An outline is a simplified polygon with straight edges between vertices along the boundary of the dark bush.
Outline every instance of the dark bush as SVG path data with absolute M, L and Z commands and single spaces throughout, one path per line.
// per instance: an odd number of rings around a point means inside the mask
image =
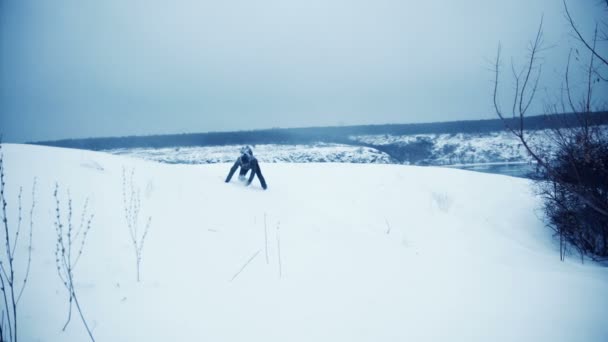
M 544 209 L 550 225 L 560 237 L 562 256 L 565 252 L 565 248 L 570 245 L 577 249 L 581 255 L 588 255 L 595 259 L 608 259 L 608 216 L 601 212 L 601 208 L 608 208 L 608 141 L 606 141 L 606 129 L 600 130 L 596 127 L 594 132 L 582 129 L 559 145 L 551 163 L 552 174 L 546 173 L 544 179 L 539 181 L 544 199 Z
M 428 137 L 416 137 L 415 140 L 405 143 L 399 143 L 374 146 L 377 149 L 388 154 L 399 162 L 420 165 L 424 165 L 428 164 L 428 159 L 431 157 L 434 144 Z

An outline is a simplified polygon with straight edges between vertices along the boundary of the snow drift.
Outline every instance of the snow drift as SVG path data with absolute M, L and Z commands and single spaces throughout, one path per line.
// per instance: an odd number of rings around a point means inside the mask
M 97 341 L 530 341 L 605 341 L 608 337 L 608 269 L 592 263 L 581 264 L 576 255 L 561 263 L 551 235 L 537 215 L 538 203 L 525 179 L 448 169 L 394 165 L 342 164 L 261 164 L 269 189 L 263 192 L 256 179 L 249 188 L 235 180 L 225 185 L 229 164 L 171 165 L 94 152 L 23 145 L 4 144 L 9 224 L 16 225 L 18 186 L 24 186 L 24 207 L 31 199 L 27 192 L 36 176 L 37 189 L 31 273 L 19 309 L 20 340 L 27 341 L 86 341 L 88 337 L 82 323 L 74 317 L 65 332 L 61 331 L 68 312 L 67 294 L 55 267 L 54 189 L 57 182 L 63 200 L 69 191 L 73 202 L 75 223 L 87 197 L 95 217 L 74 279 L 81 306 Z M 127 227 L 122 199 L 122 167 L 135 169 L 134 181 L 140 189 L 141 217 L 153 217 L 142 255 L 141 282 L 136 282 L 135 255 Z M 22 242 L 16 256 L 16 269 L 23 272 L 27 245 Z

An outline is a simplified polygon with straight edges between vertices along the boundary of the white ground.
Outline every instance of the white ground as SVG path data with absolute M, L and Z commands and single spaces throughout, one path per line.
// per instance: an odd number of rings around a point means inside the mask
M 95 216 L 82 259 L 75 272 L 77 293 L 97 341 L 552 341 L 608 341 L 608 269 L 587 261 L 583 266 L 575 255 L 561 263 L 550 233 L 538 218 L 538 205 L 527 180 L 451 169 L 388 165 L 346 164 L 262 164 L 269 189 L 263 192 L 257 180 L 248 188 L 235 179 L 229 184 L 223 183 L 230 164 L 169 165 L 101 153 L 34 146 L 4 144 L 9 220 L 13 228 L 16 220 L 18 186 L 24 186 L 23 205 L 29 209 L 32 178 L 37 177 L 37 185 L 32 268 L 28 284 L 19 307 L 20 341 L 87 341 L 87 334 L 76 315 L 65 332 L 61 332 L 67 313 L 67 296 L 55 269 L 54 184 L 58 182 L 64 204 L 68 188 L 75 206 L 74 223 L 79 224 L 81 208 L 87 196 Z M 150 214 L 152 222 L 143 253 L 142 282 L 135 281 L 135 258 L 124 216 L 122 197 L 122 167 L 135 167 L 135 180 L 141 189 L 141 221 Z M 16 268 L 23 270 L 26 244 L 21 244 L 16 256 Z M 25 230 L 30 218 L 24 217 Z

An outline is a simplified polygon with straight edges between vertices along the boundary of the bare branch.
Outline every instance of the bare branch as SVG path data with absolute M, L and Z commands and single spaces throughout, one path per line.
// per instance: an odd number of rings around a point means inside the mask
M 594 54 L 592 53 L 591 52 L 588 74 L 587 95 L 585 108 L 587 113 L 591 112 L 591 108 L 592 88 L 593 71 L 594 69 L 593 65 L 594 61 Z M 597 40 L 597 23 L 595 29 L 594 34 L 593 45 L 593 49 L 594 51 L 596 46 Z
M 499 44 L 494 71 L 495 75 L 493 100 L 496 112 L 499 117 L 505 124 L 508 130 L 518 138 L 530 156 L 546 171 L 548 175 L 554 179 L 561 179 L 561 175 L 555 171 L 546 159 L 531 147 L 528 141 L 524 135 L 524 117 L 536 93 L 541 70 L 540 65 L 538 74 L 530 91 L 527 91 L 531 81 L 531 77 L 537 61 L 538 53 L 541 49 L 542 41 L 542 31 L 543 21 L 542 18 L 535 39 L 531 42 L 529 59 L 527 64 L 525 77 L 518 96 L 516 95 L 519 101 L 519 126 L 516 130 L 508 124 L 498 104 L 498 85 L 501 48 Z M 608 216 L 608 209 L 601 204 L 595 201 L 592 196 L 582 192 L 572 185 L 565 182 L 564 186 L 582 201 L 598 213 Z M 572 100 L 569 77 L 569 73 L 571 53 L 570 52 L 566 69 L 566 90 L 571 107 L 575 110 L 576 108 Z M 519 77 L 512 66 L 513 75 L 516 81 L 516 88 L 519 88 Z M 587 100 L 587 108 L 590 108 L 591 101 Z M 593 72 L 593 65 L 590 65 L 589 73 Z
M 151 222 L 151 217 L 148 218 L 143 234 L 140 235 L 138 226 L 140 209 L 141 209 L 140 190 L 134 183 L 134 177 L 135 169 L 133 168 L 130 173 L 128 180 L 125 167 L 123 167 L 122 180 L 122 188 L 123 202 L 125 214 L 125 218 L 131 239 L 135 254 L 136 262 L 136 276 L 138 283 L 140 280 L 140 267 L 145 239 L 148 233 Z
M 7 207 L 7 203 L 4 160 L 2 152 L 2 146 L 0 143 L 0 202 L 2 209 L 0 212 L 3 228 L 5 251 L 0 254 L 0 289 L 4 303 L 4 306 L 1 311 L 2 318 L 0 320 L 0 341 L 5 341 L 7 327 L 4 326 L 6 320 L 8 331 L 8 335 L 9 341 L 14 342 L 18 341 L 18 305 L 23 294 L 29 275 L 31 260 L 33 221 L 33 213 L 35 206 L 35 197 L 36 179 L 34 183 L 32 190 L 32 204 L 30 212 L 30 228 L 29 237 L 27 266 L 23 276 L 23 280 L 17 284 L 16 278 L 15 259 L 18 254 L 17 252 L 21 234 L 21 229 L 23 221 L 23 187 L 20 186 L 17 200 L 18 206 L 18 215 L 16 225 L 12 232 L 8 224 Z
M 569 72 L 571 60 L 572 49 L 570 49 L 570 50 L 567 63 L 565 75 L 566 89 L 567 96 L 570 107 L 573 113 L 577 113 L 578 112 L 573 102 L 571 92 L 569 77 Z
M 88 232 L 91 228 L 91 223 L 93 215 L 90 216 L 80 238 L 80 243 L 78 243 L 77 234 L 73 235 L 72 212 L 72 201 L 69 191 L 67 192 L 68 200 L 67 231 L 63 229 L 64 225 L 61 220 L 61 210 L 59 196 L 59 186 L 56 184 L 54 195 L 56 203 L 56 219 L 55 226 L 57 235 L 56 248 L 56 259 L 58 275 L 62 282 L 68 293 L 69 307 L 67 320 L 63 328 L 64 332 L 71 320 L 72 312 L 72 303 L 76 304 L 76 309 L 91 340 L 95 341 L 91 331 L 87 323 L 77 297 L 74 281 L 74 271 L 82 253 Z M 72 251 L 75 245 L 80 245 L 74 260 L 72 262 Z M 84 203 L 83 213 L 87 210 L 88 201 Z M 81 218 L 84 219 L 84 213 Z
M 29 241 L 28 248 L 28 260 L 23 282 L 21 289 L 17 298 L 17 303 L 19 303 L 23 293 L 26 286 L 29 275 L 31 264 L 32 247 L 33 235 L 33 225 L 34 227 L 33 215 L 36 204 L 35 200 L 36 188 L 37 181 L 35 177 L 32 188 L 32 204 L 30 210 L 29 216 L 30 222 Z
M 535 40 L 531 45 L 530 56 L 529 63 L 528 61 L 526 76 L 522 85 L 519 103 L 520 125 L 520 134 L 524 135 L 523 134 L 523 118 L 527 110 L 529 105 L 534 97 L 536 89 L 538 82 L 538 78 L 540 78 L 540 71 L 533 88 L 528 101 L 527 100 L 528 105 L 523 105 L 525 94 L 536 59 L 536 55 L 538 50 L 541 46 L 542 40 L 543 30 L 542 30 L 544 18 L 541 17 L 541 19 Z
M 512 117 L 515 118 L 516 114 L 516 109 L 518 100 L 519 90 L 519 85 L 520 79 L 524 71 L 524 69 L 522 69 L 519 73 L 519 74 L 515 71 L 515 67 L 512 59 L 511 63 L 513 76 L 515 81 L 514 100 L 513 99 L 512 112 Z
M 18 221 L 14 239 L 13 244 L 13 249 L 10 254 L 11 254 L 11 258 L 13 258 L 17 248 L 16 248 L 18 241 L 22 223 L 22 196 L 23 188 L 21 187 L 19 188 L 18 201 Z
M 564 7 L 567 19 L 574 32 L 575 32 L 579 40 L 584 44 L 586 48 L 606 65 L 608 65 L 608 60 L 599 55 L 596 50 L 595 47 L 589 46 L 591 45 L 587 42 L 578 29 L 570 13 L 567 5 L 566 0 L 563 0 Z
M 280 222 L 277 223 L 276 233 L 277 245 L 278 265 L 279 278 L 283 277 L 282 276 L 282 264 L 281 253 L 280 234 Z
M 539 70 L 537 75 L 535 79 L 534 85 L 532 89 L 532 93 L 531 93 L 529 98 L 523 109 L 523 113 L 526 113 L 534 98 L 537 90 L 540 78 L 542 67 L 542 65 L 539 65 Z
M 230 281 L 231 282 L 241 273 L 261 251 L 262 250 L 259 250 L 255 252 L 247 261 L 239 270 L 236 274 L 234 274 Z
M 501 48 L 501 44 L 499 43 L 497 50 L 496 60 L 494 66 L 494 72 L 495 76 L 494 81 L 493 102 L 495 110 L 500 119 L 505 123 L 505 127 L 513 134 L 518 135 L 513 129 L 507 122 L 498 103 L 498 86 L 499 80 L 500 64 Z

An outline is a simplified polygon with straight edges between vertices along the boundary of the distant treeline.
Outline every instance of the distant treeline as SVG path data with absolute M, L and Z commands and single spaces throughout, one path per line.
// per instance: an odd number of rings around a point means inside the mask
M 413 124 L 397 124 L 295 128 L 280 128 L 260 130 L 228 132 L 217 132 L 182 134 L 116 137 L 59 140 L 55 141 L 32 142 L 31 144 L 92 150 L 102 150 L 122 148 L 153 148 L 199 146 L 275 144 L 309 144 L 321 142 L 330 143 L 363 144 L 349 140 L 349 136 L 358 135 L 403 135 L 426 134 L 486 133 L 504 130 L 507 123 L 516 127 L 519 123 L 518 119 L 512 119 L 507 122 L 503 122 L 498 119 L 491 119 Z M 556 127 L 577 126 L 580 118 L 573 114 L 562 114 L 547 116 L 533 116 L 525 118 L 525 127 L 529 130 L 536 130 Z M 595 125 L 608 124 L 608 112 L 599 112 L 588 115 L 587 119 Z

